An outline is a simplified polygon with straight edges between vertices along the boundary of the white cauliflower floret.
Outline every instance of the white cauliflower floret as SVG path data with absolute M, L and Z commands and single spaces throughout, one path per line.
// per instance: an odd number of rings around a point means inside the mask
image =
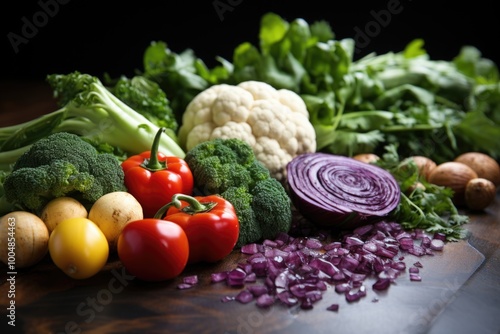
M 272 176 L 281 181 L 285 179 L 286 164 L 299 154 L 312 152 L 316 151 L 316 138 L 315 131 L 309 120 L 309 114 L 305 104 L 301 97 L 293 91 L 283 89 L 277 90 L 267 83 L 255 81 L 246 81 L 235 86 L 226 84 L 215 85 L 198 94 L 186 108 L 178 136 L 181 146 L 187 151 L 202 142 L 217 138 L 236 138 L 244 140 L 252 146 L 258 160 L 262 162 L 269 170 Z

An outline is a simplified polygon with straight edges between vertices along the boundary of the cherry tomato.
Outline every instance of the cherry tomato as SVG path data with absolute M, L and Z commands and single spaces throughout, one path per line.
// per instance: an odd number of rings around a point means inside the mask
M 55 265 L 69 276 L 76 279 L 84 279 L 93 276 L 103 268 L 107 261 L 109 253 L 108 241 L 103 233 L 96 224 L 86 218 L 76 217 L 64 220 L 57 225 L 51 233 L 49 239 L 49 253 Z
M 178 225 L 172 222 L 165 220 L 150 218 L 133 221 L 127 224 L 123 229 L 118 239 L 117 250 L 119 258 L 128 272 L 140 279 L 146 281 L 159 281 L 168 280 L 176 277 L 181 274 L 187 264 L 189 253 L 189 248 L 188 239 L 183 229 Z

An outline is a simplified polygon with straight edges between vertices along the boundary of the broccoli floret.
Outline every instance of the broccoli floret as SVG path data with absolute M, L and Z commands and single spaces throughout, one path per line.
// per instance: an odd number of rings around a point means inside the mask
M 124 173 L 119 160 L 114 155 L 106 153 L 100 153 L 90 144 L 77 135 L 65 132 L 58 132 L 37 141 L 16 161 L 11 172 L 6 176 L 3 184 L 5 199 L 14 206 L 20 209 L 37 213 L 53 198 L 64 196 L 71 196 L 80 200 L 85 204 L 90 205 L 106 193 L 126 190 L 124 183 Z
M 262 237 L 261 224 L 246 224 L 241 222 L 255 222 L 257 221 L 255 212 L 252 205 L 253 197 L 248 191 L 247 187 L 230 187 L 220 195 L 225 199 L 232 203 L 237 213 L 238 218 L 240 222 L 240 233 L 236 246 L 240 247 L 248 243 L 258 240 Z
M 291 227 L 292 217 L 291 204 L 291 200 L 287 193 L 283 189 L 281 184 L 276 178 L 270 178 L 257 182 L 252 191 L 253 198 L 252 205 L 253 210 L 255 213 L 256 219 L 260 224 L 263 239 L 273 239 L 276 235 L 276 231 L 284 231 L 288 232 Z M 274 202 L 280 203 L 280 205 L 275 205 Z M 274 219 L 279 216 L 281 220 Z
M 72 133 L 86 139 L 95 146 L 101 143 L 112 146 L 129 155 L 138 154 L 150 150 L 152 141 L 160 127 L 145 116 L 148 112 L 140 113 L 128 105 L 154 107 L 165 103 L 164 95 L 141 91 L 141 89 L 150 89 L 157 86 L 133 85 L 123 85 L 119 90 L 121 95 L 127 96 L 126 103 L 111 92 L 97 77 L 77 72 L 73 72 L 67 75 L 55 74 L 47 75 L 47 81 L 51 86 L 61 107 L 57 110 L 30 121 L 15 125 L 0 128 L 0 168 L 8 171 L 16 160 L 35 142 L 53 133 L 62 132 Z M 186 154 L 171 133 L 162 135 L 159 147 L 159 151 L 167 155 L 177 156 L 183 158 Z M 124 92 L 129 88 L 128 95 Z
M 196 189 L 202 194 L 219 194 L 232 203 L 236 210 L 240 224 L 240 236 L 236 246 L 241 246 L 248 243 L 255 242 L 261 239 L 275 237 L 278 232 L 288 232 L 291 227 L 292 218 L 291 201 L 282 184 L 277 180 L 271 177 L 269 171 L 256 157 L 250 145 L 242 140 L 233 138 L 229 139 L 218 138 L 200 143 L 187 152 L 185 158 L 193 174 Z
M 8 202 L 5 195 L 4 186 L 5 178 L 11 173 L 0 169 L 0 216 L 2 216 L 10 212 L 15 211 L 15 207 L 12 203 Z

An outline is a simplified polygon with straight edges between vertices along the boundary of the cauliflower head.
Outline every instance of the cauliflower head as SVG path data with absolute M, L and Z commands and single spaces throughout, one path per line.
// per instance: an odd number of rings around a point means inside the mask
M 178 137 L 180 145 L 187 151 L 202 142 L 217 138 L 227 139 L 234 138 L 246 141 L 252 148 L 257 159 L 270 170 L 270 175 L 282 182 L 286 176 L 286 165 L 297 155 L 316 151 L 316 136 L 314 128 L 309 120 L 309 113 L 304 102 L 300 96 L 291 90 L 283 89 L 277 89 L 266 83 L 258 81 L 245 81 L 237 85 L 221 84 L 212 86 L 201 92 L 189 103 L 183 115 L 182 124 L 179 130 Z

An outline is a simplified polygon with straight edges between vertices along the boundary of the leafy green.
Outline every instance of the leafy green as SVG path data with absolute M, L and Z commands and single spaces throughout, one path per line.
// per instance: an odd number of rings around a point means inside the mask
M 448 241 L 456 241 L 465 238 L 468 232 L 461 226 L 469 222 L 469 216 L 460 214 L 452 200 L 453 192 L 450 188 L 444 187 L 429 183 L 419 175 L 418 168 L 414 161 L 411 158 L 401 159 L 397 152 L 397 145 L 389 145 L 385 147 L 386 152 L 382 156 L 375 164 L 389 171 L 394 177 L 400 186 L 401 192 L 401 199 L 398 206 L 392 215 L 404 228 L 410 230 L 417 229 L 421 229 L 431 233 L 442 233 L 446 235 Z M 419 183 L 422 186 L 414 186 Z
M 481 151 L 495 158 L 500 158 L 500 141 L 492 141 L 487 138 L 500 138 L 500 85 L 498 68 L 493 62 L 482 57 L 480 51 L 471 46 L 464 46 L 456 57 L 450 61 L 432 60 L 423 47 L 425 42 L 420 39 L 411 40 L 403 50 L 379 55 L 372 53 L 358 60 L 354 59 L 354 40 L 350 38 L 337 40 L 333 31 L 326 21 L 309 22 L 299 18 L 288 22 L 275 13 L 266 13 L 261 20 L 258 47 L 244 41 L 235 48 L 231 62 L 227 60 L 220 61 L 224 75 L 212 75 L 209 84 L 225 82 L 233 84 L 248 80 L 264 81 L 278 88 L 291 89 L 302 96 L 310 113 L 310 119 L 316 130 L 318 151 L 324 151 L 336 154 L 349 155 L 360 153 L 383 153 L 385 144 L 398 144 L 401 155 L 425 155 L 438 162 L 452 159 L 460 153 L 472 150 Z M 215 70 L 205 72 L 213 74 Z
M 216 82 L 220 77 L 224 77 L 226 71 L 222 68 L 215 69 L 212 73 L 203 62 L 200 58 L 197 58 L 192 50 L 188 49 L 179 54 L 170 50 L 165 42 L 160 41 L 158 42 L 152 42 L 145 51 L 143 57 L 143 70 L 141 75 L 152 81 L 156 82 L 162 88 L 171 104 L 177 123 L 181 124 L 182 119 L 182 115 L 188 103 L 201 91 L 209 87 L 211 83 Z M 216 76 L 211 79 L 214 74 Z

